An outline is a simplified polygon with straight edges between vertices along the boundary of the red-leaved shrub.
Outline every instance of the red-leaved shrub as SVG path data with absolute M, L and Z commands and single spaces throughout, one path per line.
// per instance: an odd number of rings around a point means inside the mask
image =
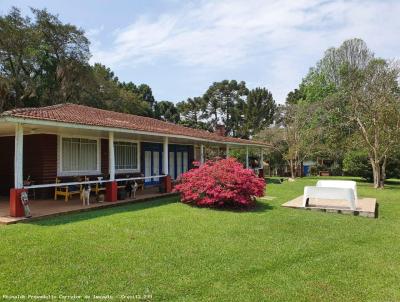
M 179 183 L 175 186 L 174 191 L 181 193 L 181 202 L 193 204 L 200 206 L 218 207 L 231 206 L 248 207 L 253 205 L 255 197 L 263 196 L 264 192 L 265 184 L 264 180 L 256 176 L 252 170 L 243 168 L 243 165 L 233 158 L 221 159 L 212 161 L 208 161 L 197 169 L 193 169 L 181 175 Z

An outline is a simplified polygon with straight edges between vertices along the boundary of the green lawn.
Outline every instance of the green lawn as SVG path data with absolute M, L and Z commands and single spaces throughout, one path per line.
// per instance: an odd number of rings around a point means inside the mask
M 359 183 L 359 196 L 377 197 L 379 204 L 379 215 L 378 219 L 282 208 L 281 204 L 301 194 L 305 184 L 315 184 L 316 179 L 309 178 L 290 183 L 267 185 L 267 195 L 276 199 L 261 201 L 257 209 L 251 212 L 233 212 L 194 208 L 177 202 L 174 198 L 60 217 L 27 224 L 20 224 L 0 227 L 0 301 L 3 294 L 18 294 L 113 295 L 116 302 L 120 295 L 152 294 L 152 301 L 260 301 L 264 300 L 283 301 L 400 301 L 400 183 L 394 182 L 385 189 L 376 191 L 365 183 Z

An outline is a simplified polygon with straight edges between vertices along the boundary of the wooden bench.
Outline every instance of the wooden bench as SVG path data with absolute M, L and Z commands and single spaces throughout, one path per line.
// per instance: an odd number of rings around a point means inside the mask
M 126 193 L 128 193 L 128 187 L 127 189 L 128 184 L 132 184 L 133 185 L 135 181 L 137 185 L 136 187 L 136 191 L 134 188 L 131 192 L 135 199 L 136 193 L 136 192 L 140 190 L 144 190 L 144 181 L 145 180 L 142 179 L 138 180 L 133 180 L 119 181 L 117 182 L 118 192 L 118 199 L 126 199 Z M 140 173 L 128 173 L 126 174 L 120 174 L 116 175 L 115 180 L 121 179 L 131 178 L 140 177 L 144 177 L 144 175 Z
M 132 178 L 139 177 L 143 177 L 145 176 L 141 173 L 128 173 L 126 174 L 117 174 L 115 178 L 117 179 Z M 144 190 L 144 179 L 140 179 L 142 180 L 135 180 L 138 186 L 137 187 L 137 191 L 140 190 Z M 127 185 L 127 181 L 121 181 L 123 182 L 118 182 L 118 189 L 125 189 L 126 185 Z
M 102 193 L 105 193 L 106 189 L 105 183 L 100 182 L 103 180 L 108 180 L 109 178 L 101 176 L 79 176 L 57 177 L 56 180 L 56 184 L 74 182 L 94 181 L 98 181 L 95 185 L 91 183 L 91 191 L 98 195 Z M 68 186 L 63 186 L 55 187 L 54 200 L 57 200 L 58 197 L 63 197 L 66 202 L 75 195 L 80 195 L 83 189 L 83 185 L 72 185 Z M 144 177 L 144 175 L 140 173 L 131 173 L 129 174 L 120 174 L 116 175 L 116 179 L 127 178 L 140 177 Z M 144 190 L 144 180 L 136 180 L 137 185 L 137 190 Z M 118 182 L 118 189 L 126 189 L 127 181 Z M 103 178 L 100 180 L 99 177 Z
M 94 185 L 95 184 L 91 184 L 91 192 L 93 192 L 96 194 L 94 195 L 99 195 L 101 193 L 105 193 L 106 190 L 105 183 L 100 182 L 107 179 L 105 177 L 100 175 L 101 176 L 85 176 L 85 181 L 99 181 Z
M 319 176 L 330 176 L 330 172 L 328 171 L 320 171 L 319 174 Z
M 74 195 L 79 195 L 82 191 L 82 185 L 66 185 L 68 186 L 63 186 L 55 187 L 54 198 L 54 200 L 57 200 L 58 196 L 60 196 L 64 198 L 65 202 L 66 202 Z M 57 183 L 56 184 L 72 182 L 79 182 L 84 181 L 85 178 L 79 177 L 57 177 L 55 181 Z

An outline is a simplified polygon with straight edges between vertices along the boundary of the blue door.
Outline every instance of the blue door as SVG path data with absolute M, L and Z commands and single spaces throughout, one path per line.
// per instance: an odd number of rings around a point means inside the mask
M 172 144 L 168 146 L 169 169 L 169 173 L 173 180 L 174 179 L 178 178 L 181 174 L 188 171 L 190 167 L 190 159 L 193 158 L 193 150 L 191 146 L 183 145 L 174 145 Z M 156 143 L 142 143 L 141 168 L 142 172 L 146 177 L 156 175 L 161 175 L 162 173 L 163 145 Z M 152 185 L 159 184 L 161 180 L 159 177 L 155 177 L 144 180 L 146 185 Z
M 189 152 L 190 150 L 188 146 L 180 145 L 169 145 L 169 174 L 171 175 L 172 179 L 176 179 L 183 173 L 187 172 L 189 168 Z
M 310 166 L 303 166 L 303 170 L 304 176 L 309 176 L 310 170 Z
M 143 148 L 142 150 L 144 154 L 142 171 L 146 177 L 151 176 L 162 175 L 162 144 L 147 143 L 143 143 Z M 145 184 L 149 185 L 160 184 L 160 178 L 158 177 L 151 178 L 145 179 Z

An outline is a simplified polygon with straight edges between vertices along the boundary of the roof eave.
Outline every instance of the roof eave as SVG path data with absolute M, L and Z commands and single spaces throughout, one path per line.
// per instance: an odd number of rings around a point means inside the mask
M 265 148 L 268 147 L 268 144 L 230 142 L 214 140 L 207 139 L 188 136 L 183 135 L 179 135 L 157 132 L 153 132 L 145 131 L 114 127 L 100 126 L 90 125 L 77 123 L 59 122 L 61 121 L 48 120 L 36 118 L 18 117 L 10 115 L 0 115 L 0 121 L 8 122 L 13 123 L 27 123 L 36 125 L 49 126 L 56 126 L 68 128 L 78 128 L 91 130 L 106 131 L 111 131 L 123 133 L 142 134 L 140 135 L 158 136 L 187 139 L 200 142 L 204 142 L 220 144 L 234 146 L 249 146 Z

